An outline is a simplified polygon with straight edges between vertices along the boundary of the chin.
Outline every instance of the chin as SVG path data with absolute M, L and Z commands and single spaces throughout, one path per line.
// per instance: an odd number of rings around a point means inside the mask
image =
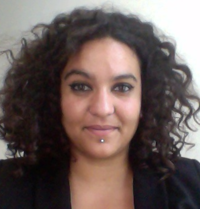
M 93 159 L 100 160 L 108 160 L 112 159 L 117 158 L 123 155 L 124 156 L 128 155 L 128 154 L 127 150 L 114 149 L 110 147 L 109 146 L 105 147 L 102 146 L 97 149 L 93 149 L 91 153 L 91 148 L 87 153 L 88 156 Z

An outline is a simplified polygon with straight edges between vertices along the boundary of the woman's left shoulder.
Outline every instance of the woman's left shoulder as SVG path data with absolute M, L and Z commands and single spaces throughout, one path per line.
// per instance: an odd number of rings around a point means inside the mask
M 176 177 L 185 178 L 183 179 L 191 178 L 195 178 L 200 181 L 200 164 L 197 160 L 193 159 L 183 158 L 179 158 L 175 163 L 175 172 L 173 176 L 176 178 Z
M 176 169 L 173 175 L 172 175 L 165 180 L 165 183 L 167 191 L 169 204 L 170 206 L 176 205 L 183 206 L 179 208 L 200 208 L 200 164 L 197 160 L 184 158 L 180 158 L 180 159 L 176 161 L 175 165 Z M 189 206 L 191 207 L 186 207 Z

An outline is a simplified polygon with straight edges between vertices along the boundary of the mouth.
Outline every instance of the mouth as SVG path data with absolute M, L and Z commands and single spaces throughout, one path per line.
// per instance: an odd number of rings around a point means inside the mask
M 113 132 L 119 128 L 115 126 L 106 125 L 100 126 L 102 125 L 90 125 L 92 126 L 88 126 L 83 129 L 85 129 L 91 133 L 91 134 L 101 137 L 105 136 Z

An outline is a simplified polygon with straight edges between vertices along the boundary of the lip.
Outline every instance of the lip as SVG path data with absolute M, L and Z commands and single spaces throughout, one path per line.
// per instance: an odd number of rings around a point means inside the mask
M 111 133 L 117 129 L 119 129 L 115 126 L 105 125 L 93 125 L 85 127 L 86 130 L 93 134 L 97 136 L 102 136 L 102 137 L 107 135 Z

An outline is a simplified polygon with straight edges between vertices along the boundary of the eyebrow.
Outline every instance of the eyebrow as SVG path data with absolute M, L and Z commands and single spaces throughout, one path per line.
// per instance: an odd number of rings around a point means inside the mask
M 71 69 L 73 70 L 69 70 L 71 71 L 67 73 L 64 77 L 65 80 L 69 77 L 73 75 L 80 75 L 84 77 L 89 79 L 90 78 L 92 77 L 87 73 L 82 70 L 76 69 Z
M 92 78 L 91 77 L 89 74 L 80 69 L 71 69 L 73 70 L 69 70 L 71 71 L 67 73 L 64 77 L 65 80 L 69 77 L 73 75 L 80 75 L 88 79 Z M 123 75 L 119 75 L 113 78 L 113 80 L 117 81 L 115 80 L 126 79 L 132 79 L 137 82 L 137 80 L 135 76 L 131 74 L 121 74 Z
M 124 74 L 114 77 L 114 80 L 126 79 L 130 79 L 130 78 L 137 82 L 137 80 L 135 76 L 131 74 Z

